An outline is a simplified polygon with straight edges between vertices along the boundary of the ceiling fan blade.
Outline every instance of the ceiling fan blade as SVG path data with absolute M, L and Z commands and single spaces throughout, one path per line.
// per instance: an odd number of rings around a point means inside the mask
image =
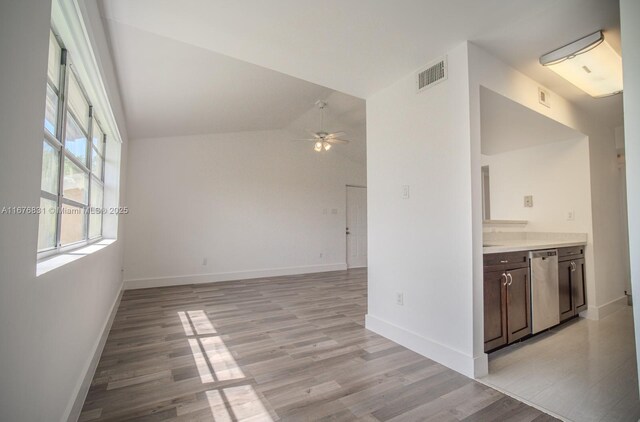
M 332 144 L 346 144 L 350 142 L 349 140 L 340 139 L 334 138 L 330 138 L 332 139 L 326 139 L 325 141 Z
M 326 138 L 327 139 L 334 139 L 339 137 L 342 136 L 346 135 L 346 133 L 342 131 L 338 131 L 338 132 L 329 133 Z
M 312 139 L 308 138 L 306 139 L 295 139 L 291 140 L 294 142 L 301 141 L 305 141 L 316 142 L 319 140 L 316 138 Z
M 320 139 L 321 138 L 318 134 L 318 133 L 315 132 L 308 129 L 306 131 L 316 139 Z

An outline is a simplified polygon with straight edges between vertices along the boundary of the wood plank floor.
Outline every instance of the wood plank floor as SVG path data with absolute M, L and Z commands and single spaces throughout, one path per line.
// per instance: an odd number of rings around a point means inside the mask
M 79 420 L 120 421 L 130 420 L 149 421 L 315 421 L 319 420 L 348 421 L 548 421 L 554 418 L 444 367 L 365 329 L 366 297 L 366 269 L 307 275 L 125 291 Z

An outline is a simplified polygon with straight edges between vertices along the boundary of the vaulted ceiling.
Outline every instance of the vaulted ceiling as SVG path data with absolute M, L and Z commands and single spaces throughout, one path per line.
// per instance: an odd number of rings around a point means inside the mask
M 619 50 L 619 21 L 617 0 L 448 0 L 322 0 L 107 0 L 100 4 L 110 37 L 130 132 L 132 138 L 195 133 L 266 129 L 286 126 L 311 109 L 316 99 L 326 97 L 337 91 L 364 99 L 468 39 L 588 111 L 608 125 L 616 126 L 622 123 L 621 96 L 595 100 L 537 63 L 539 56 L 598 29 L 604 29 L 609 42 Z M 355 114 L 364 118 L 364 102 Z

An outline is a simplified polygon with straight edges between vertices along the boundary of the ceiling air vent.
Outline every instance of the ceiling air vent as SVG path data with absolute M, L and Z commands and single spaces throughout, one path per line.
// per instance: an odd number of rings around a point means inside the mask
M 447 79 L 447 62 L 446 56 L 430 64 L 418 71 L 416 80 L 417 82 L 417 92 L 421 92 L 425 89 L 435 85 Z

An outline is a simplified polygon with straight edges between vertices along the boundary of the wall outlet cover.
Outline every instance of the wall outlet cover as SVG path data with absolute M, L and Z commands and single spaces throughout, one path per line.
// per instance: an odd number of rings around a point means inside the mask
M 404 300 L 403 293 L 401 292 L 397 292 L 396 295 L 396 304 L 401 306 L 404 304 Z

